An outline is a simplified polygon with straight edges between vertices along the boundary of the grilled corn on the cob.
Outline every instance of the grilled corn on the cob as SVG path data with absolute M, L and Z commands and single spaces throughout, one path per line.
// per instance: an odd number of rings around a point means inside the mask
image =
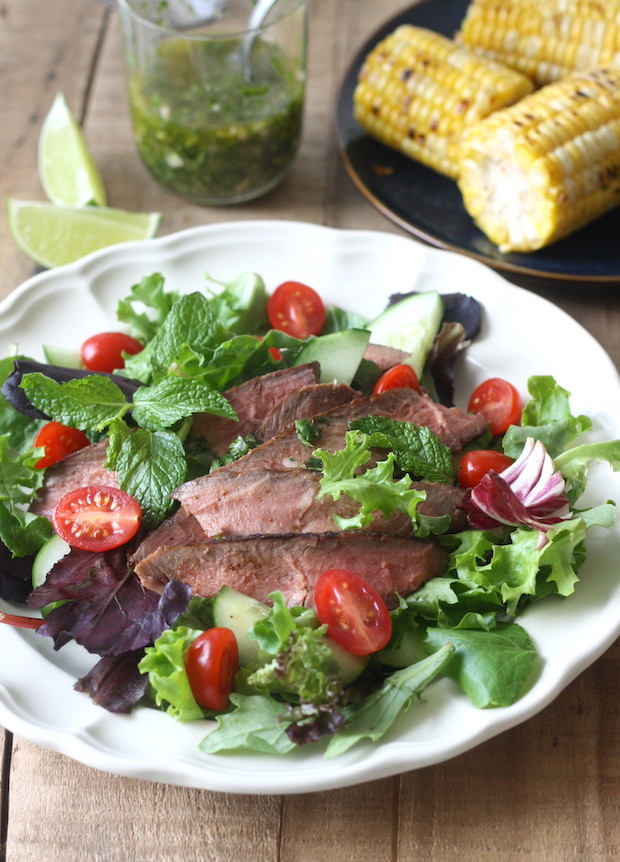
M 620 0 L 500 0 L 472 0 L 461 26 L 457 41 L 528 75 L 539 85 L 552 82 L 573 71 L 592 69 L 598 67 L 620 65 Z
M 403 25 L 379 43 L 365 59 L 354 94 L 354 114 L 360 125 L 374 137 L 414 159 L 452 178 L 456 177 L 456 149 L 461 133 L 466 126 L 488 115 L 499 108 L 510 105 L 533 90 L 533 83 L 522 74 L 482 57 L 442 36 L 426 29 Z
M 620 69 L 600 69 L 589 72 L 576 73 L 542 88 L 515 105 L 500 111 L 471 127 L 464 133 L 459 153 L 460 168 L 459 185 L 466 209 L 480 227 L 502 252 L 535 250 L 571 233 L 620 203 Z

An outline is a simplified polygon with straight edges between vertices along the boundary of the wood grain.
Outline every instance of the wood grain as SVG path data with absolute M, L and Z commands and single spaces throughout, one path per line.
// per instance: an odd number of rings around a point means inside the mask
M 468 862 L 527 860 L 603 862 L 620 858 L 620 672 L 620 642 L 575 680 L 555 702 L 529 721 L 444 764 L 343 790 L 286 797 L 219 794 L 121 778 L 99 772 L 21 738 L 14 738 L 1 811 L 8 816 L 6 855 L 10 862 L 205 860 L 228 862 L 405 862 L 415 859 Z M 83 121 L 87 138 L 105 179 L 111 205 L 128 209 L 163 211 L 162 234 L 201 223 L 267 218 L 295 220 L 402 233 L 364 200 L 341 168 L 333 134 L 333 108 L 340 80 L 356 49 L 380 23 L 410 5 L 409 0 L 313 0 L 310 24 L 309 81 L 302 151 L 290 176 L 281 187 L 259 201 L 232 208 L 202 208 L 180 201 L 158 188 L 142 166 L 133 146 L 117 17 L 88 0 L 3 0 L 0 4 L 0 58 L 3 86 L 0 90 L 0 189 L 3 196 L 43 199 L 36 172 L 36 146 L 39 126 L 57 90 L 63 90 L 72 109 Z M 542 283 L 527 285 L 576 317 L 606 348 L 620 367 L 620 309 L 614 288 L 567 288 Z M 35 269 L 11 242 L 4 219 L 0 221 L 0 293 L 7 294 Z

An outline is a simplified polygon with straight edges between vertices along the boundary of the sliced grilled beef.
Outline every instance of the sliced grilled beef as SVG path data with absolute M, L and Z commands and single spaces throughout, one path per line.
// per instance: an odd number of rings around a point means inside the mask
M 435 542 L 390 535 L 352 532 L 346 533 L 297 536 L 270 535 L 215 539 L 195 545 L 162 547 L 137 565 L 136 573 L 145 587 L 160 593 L 169 579 L 176 578 L 190 585 L 194 594 L 207 597 L 214 596 L 224 584 L 264 603 L 272 591 L 280 590 L 289 605 L 311 605 L 314 586 L 319 576 L 329 568 L 342 568 L 354 571 L 374 586 L 392 608 L 397 604 L 395 592 L 406 596 L 428 579 L 442 573 L 447 561 L 447 552 Z
M 308 419 L 350 402 L 356 398 L 360 398 L 360 393 L 345 384 L 337 384 L 316 384 L 302 388 L 285 397 L 276 407 L 269 412 L 253 431 L 254 435 L 261 441 L 269 440 L 294 424 L 297 419 Z
M 315 448 L 323 448 L 333 451 L 343 448 L 345 433 L 351 420 L 370 415 L 381 415 L 418 425 L 430 427 L 452 451 L 459 451 L 464 444 L 486 430 L 487 422 L 483 416 L 466 414 L 458 408 L 448 408 L 434 403 L 430 398 L 411 389 L 394 389 L 378 395 L 358 399 L 313 418 L 313 424 L 319 435 L 316 441 L 310 446 L 303 443 L 297 435 L 294 428 L 289 428 L 249 452 L 237 461 L 219 468 L 217 472 L 221 479 L 228 474 L 234 475 L 244 469 L 265 469 L 277 471 L 295 468 L 305 464 Z M 191 512 L 195 504 L 185 504 L 188 498 L 194 500 L 200 496 L 202 484 L 209 482 L 215 473 L 184 484 L 172 494 Z
M 369 343 L 364 354 L 364 359 L 371 361 L 378 367 L 381 372 L 384 372 L 391 368 L 404 362 L 412 354 L 400 349 Z
M 238 414 L 238 421 L 209 414 L 201 414 L 194 417 L 191 434 L 195 437 L 203 438 L 210 450 L 218 457 L 225 454 L 230 444 L 239 436 L 244 437 L 251 433 L 267 414 L 289 394 L 319 381 L 320 367 L 318 362 L 278 370 L 252 379 L 228 390 L 224 394 Z
M 146 533 L 141 543 L 131 557 L 130 562 L 135 563 L 145 558 L 159 548 L 165 546 L 182 545 L 196 543 L 204 541 L 208 538 L 199 523 L 194 516 L 189 514 L 181 507 L 154 530 Z
M 320 474 L 303 468 L 277 471 L 245 468 L 235 472 L 217 470 L 202 481 L 186 483 L 181 499 L 184 517 L 193 516 L 207 536 L 228 536 L 258 533 L 316 533 L 333 531 L 336 527 L 334 515 L 346 518 L 354 517 L 359 510 L 359 504 L 345 494 L 336 502 L 328 495 L 318 498 Z M 435 516 L 447 514 L 454 519 L 456 507 L 462 498 L 462 493 L 457 487 L 418 482 L 416 486 L 427 491 L 427 500 L 420 504 L 419 510 L 424 514 Z M 411 522 L 404 513 L 399 512 L 388 518 L 377 512 L 369 529 L 375 532 L 387 532 L 406 535 L 411 533 Z
M 107 441 L 105 441 L 86 447 L 67 456 L 46 470 L 44 487 L 40 491 L 37 499 L 30 507 L 33 513 L 50 518 L 53 511 L 59 499 L 71 490 L 89 485 L 105 485 L 117 487 L 118 483 L 116 473 L 105 469 Z
M 266 533 L 318 533 L 332 531 L 337 528 L 332 517 L 336 514 L 346 518 L 354 516 L 359 510 L 359 504 L 346 495 L 335 503 L 328 494 L 318 499 L 320 475 L 315 472 L 301 468 L 278 471 L 246 468 L 234 473 L 217 470 L 208 476 L 208 481 L 187 483 L 181 500 L 185 513 L 194 516 L 207 536 L 227 536 Z M 373 523 L 374 532 L 411 533 L 411 526 L 407 516 L 400 513 L 387 520 L 379 513 Z

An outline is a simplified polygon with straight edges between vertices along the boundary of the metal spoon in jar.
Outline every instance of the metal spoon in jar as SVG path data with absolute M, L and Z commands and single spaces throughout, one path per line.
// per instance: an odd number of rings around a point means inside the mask
M 246 32 L 243 38 L 241 46 L 241 62 L 245 80 L 249 82 L 252 76 L 251 55 L 254 42 L 263 23 L 277 0 L 257 0 L 256 4 L 253 9 L 247 21 Z

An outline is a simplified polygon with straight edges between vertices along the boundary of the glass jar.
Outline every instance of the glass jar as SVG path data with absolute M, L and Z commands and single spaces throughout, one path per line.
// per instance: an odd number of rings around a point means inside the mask
M 135 140 L 142 161 L 156 180 L 164 187 L 202 206 L 243 203 L 266 193 L 281 182 L 294 161 L 300 143 L 305 87 L 307 43 L 307 0 L 277 0 L 260 28 L 248 33 L 247 22 L 253 6 L 251 0 L 208 0 L 207 5 L 213 9 L 214 19 L 198 26 L 188 26 L 180 20 L 180 9 L 188 16 L 187 6 L 205 5 L 203 0 L 118 0 L 126 52 L 128 88 Z M 244 64 L 244 47 L 250 62 Z

